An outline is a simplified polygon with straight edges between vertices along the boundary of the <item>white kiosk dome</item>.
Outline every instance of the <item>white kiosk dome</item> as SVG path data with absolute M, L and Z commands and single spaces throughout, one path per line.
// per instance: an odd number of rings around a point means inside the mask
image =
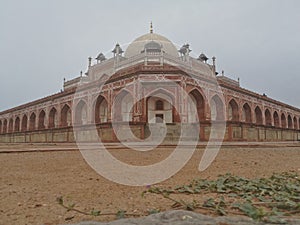
M 141 36 L 134 40 L 127 48 L 124 55 L 127 58 L 129 58 L 139 54 L 145 49 L 145 44 L 147 47 L 150 43 L 151 46 L 154 43 L 159 43 L 161 46 L 161 50 L 166 53 L 174 57 L 179 57 L 178 51 L 174 44 L 168 39 L 165 37 L 161 35 L 154 33 L 151 32 L 149 33 Z

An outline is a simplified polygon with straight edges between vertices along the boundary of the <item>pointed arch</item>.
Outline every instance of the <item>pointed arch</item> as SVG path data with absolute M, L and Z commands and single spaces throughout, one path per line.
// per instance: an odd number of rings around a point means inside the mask
M 162 87 L 158 88 L 156 90 L 156 88 L 146 95 L 148 97 L 155 96 L 164 95 L 170 97 L 172 101 L 173 104 L 174 100 L 174 93 L 173 93 L 166 89 Z
M 272 126 L 272 117 L 269 109 L 266 109 L 265 112 L 265 125 L 268 126 Z
M 70 109 L 69 105 L 65 104 L 62 109 L 61 112 L 61 125 L 62 127 L 66 127 L 71 126 L 72 122 L 72 118 L 71 107 Z
M 225 114 L 223 101 L 221 99 L 218 95 L 214 95 L 211 99 L 210 103 L 211 113 L 211 119 L 214 120 L 224 120 L 225 118 Z
M 41 110 L 39 114 L 38 123 L 38 129 L 45 129 L 45 118 L 46 114 L 44 110 Z
M 18 117 L 16 117 L 15 122 L 14 128 L 14 132 L 19 132 L 20 130 L 20 118 Z
M 32 131 L 36 129 L 36 115 L 34 112 L 30 115 L 29 122 L 29 130 Z
M 96 100 L 94 106 L 94 113 L 95 123 L 102 123 L 107 122 L 108 118 L 108 103 L 105 97 L 101 95 L 99 95 Z
M 242 112 L 242 122 L 250 123 L 252 122 L 251 109 L 248 103 L 246 103 L 243 105 Z
M 25 115 L 24 114 L 22 118 L 21 131 L 27 131 L 27 128 L 28 118 L 26 114 Z
M 287 117 L 288 121 L 288 127 L 289 129 L 293 129 L 293 123 L 291 115 L 288 115 L 288 119 Z
M 232 98 L 229 102 L 228 107 L 228 120 L 233 121 L 239 121 L 239 110 L 237 102 L 233 99 Z
M 259 125 L 263 125 L 262 112 L 259 106 L 256 107 L 254 113 L 255 111 L 256 124 Z
M 13 131 L 13 118 L 10 118 L 8 128 L 8 133 L 12 133 Z
M 190 96 L 192 101 L 195 103 L 197 111 L 197 114 L 196 121 L 200 121 L 200 122 L 205 120 L 205 100 L 203 96 L 199 90 L 195 89 L 194 89 L 189 93 L 189 97 Z M 190 117 L 194 116 L 192 115 L 189 116 L 189 120 L 191 123 L 191 121 Z
M 297 124 L 297 120 L 295 116 L 294 116 L 293 120 L 294 126 L 295 131 L 298 127 Z
M 57 117 L 57 111 L 55 107 L 52 107 L 52 108 L 49 113 L 49 121 L 48 128 L 56 128 L 58 124 Z
M 273 115 L 274 122 L 274 126 L 276 127 L 280 127 L 280 119 L 278 113 L 275 111 Z
M 282 113 L 281 118 L 281 127 L 283 128 L 287 128 L 287 124 L 286 117 L 284 113 Z
M 84 100 L 80 100 L 78 104 L 76 105 L 75 114 L 75 124 L 80 125 L 88 124 L 87 123 L 87 104 Z
M 132 121 L 133 113 L 133 98 L 131 94 L 127 91 L 125 90 L 120 91 L 115 98 L 113 105 L 113 120 L 116 121 Z
M 5 120 L 4 118 L 3 127 L 3 133 L 7 133 L 7 123 L 8 123 L 6 118 Z

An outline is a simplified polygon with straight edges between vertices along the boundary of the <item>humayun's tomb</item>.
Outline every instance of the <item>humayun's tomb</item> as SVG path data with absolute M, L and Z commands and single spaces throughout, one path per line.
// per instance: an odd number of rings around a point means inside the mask
M 151 127 L 163 127 L 167 128 L 165 139 L 173 141 L 180 136 L 180 126 L 187 124 L 198 124 L 200 142 L 209 140 L 212 124 L 225 123 L 224 141 L 296 141 L 300 139 L 300 109 L 246 89 L 242 88 L 239 81 L 234 80 L 216 71 L 216 57 L 209 59 L 202 53 L 197 59 L 190 56 L 190 46 L 186 43 L 178 50 L 173 43 L 165 37 L 155 33 L 151 27 L 150 32 L 135 39 L 124 52 L 118 43 L 112 51 L 112 57 L 108 58 L 101 52 L 95 59 L 89 58 L 87 72 L 71 80 L 65 81 L 62 92 L 0 112 L 0 143 L 13 143 L 38 142 L 42 143 L 63 142 L 75 142 L 74 135 L 79 135 L 79 140 L 96 141 L 99 136 L 103 142 L 131 141 L 126 139 L 126 134 L 130 130 L 136 138 L 143 140 L 150 136 Z M 80 128 L 81 133 L 75 134 L 74 128 Z M 90 130 L 96 130 L 97 137 Z

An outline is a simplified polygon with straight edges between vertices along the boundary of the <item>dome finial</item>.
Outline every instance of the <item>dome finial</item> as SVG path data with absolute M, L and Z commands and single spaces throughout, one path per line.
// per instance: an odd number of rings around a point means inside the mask
M 153 25 L 151 20 L 150 25 L 150 33 L 153 33 Z

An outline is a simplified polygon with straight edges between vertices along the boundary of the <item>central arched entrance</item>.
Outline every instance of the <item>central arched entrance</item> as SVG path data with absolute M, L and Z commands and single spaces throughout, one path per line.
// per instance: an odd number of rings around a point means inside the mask
M 147 121 L 152 124 L 155 123 L 173 123 L 173 101 L 171 97 L 166 93 L 164 91 L 160 91 L 150 95 L 147 99 Z

